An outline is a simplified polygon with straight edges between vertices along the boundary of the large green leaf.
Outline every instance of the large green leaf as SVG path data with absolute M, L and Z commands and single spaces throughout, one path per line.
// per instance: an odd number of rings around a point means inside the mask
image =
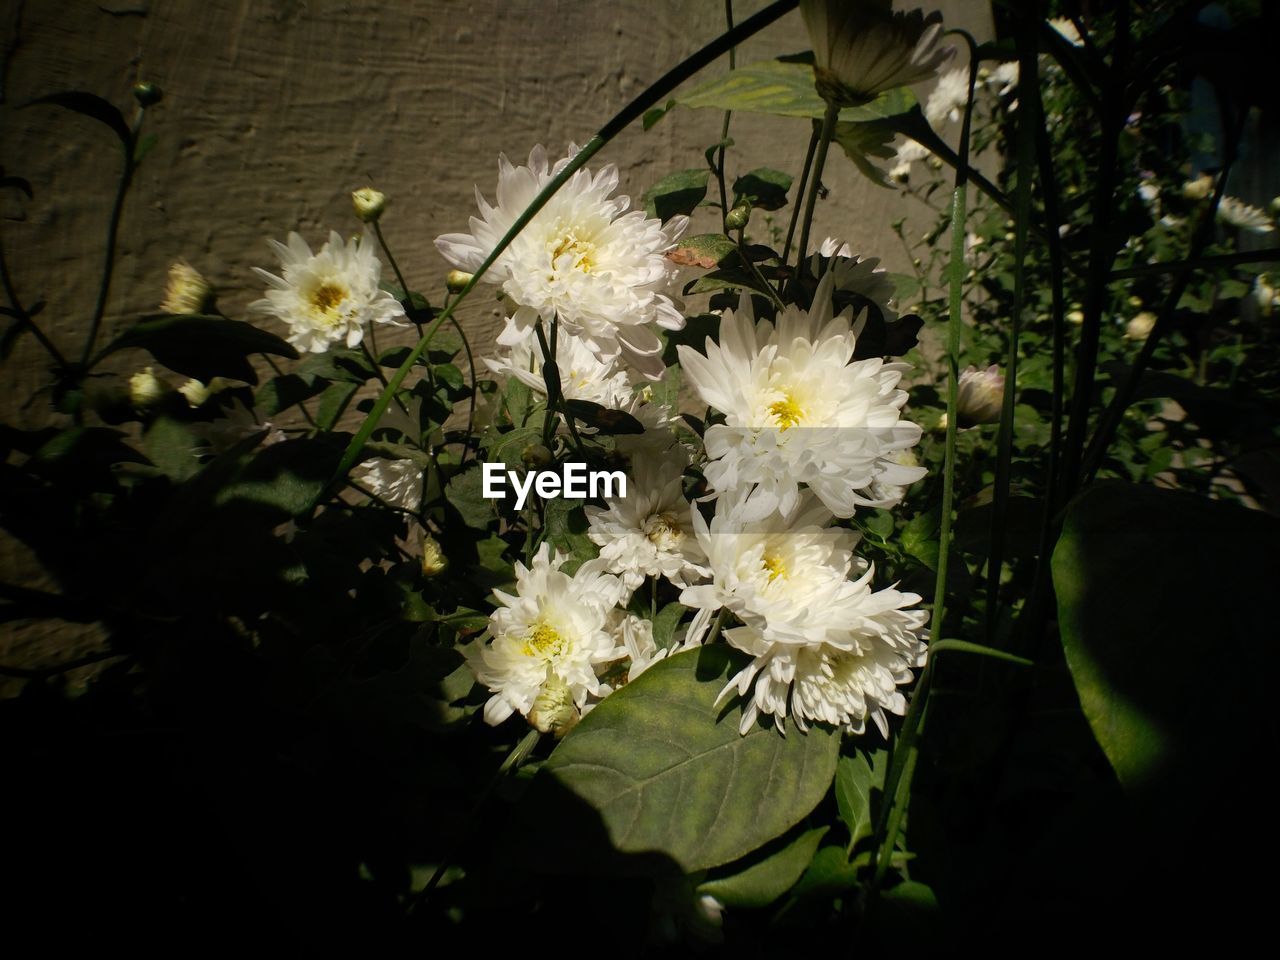
M 820 842 L 830 828 L 820 827 L 805 831 L 780 850 L 739 872 L 732 875 L 708 880 L 698 887 L 697 892 L 702 895 L 712 895 L 727 906 L 745 908 L 757 908 L 767 906 L 795 885 L 812 860 Z
M 688 169 L 668 175 L 644 193 L 643 199 L 648 215 L 665 221 L 675 216 L 691 214 L 706 195 L 709 173 L 708 169 Z
M 686 871 L 703 870 L 735 860 L 780 835 L 806 816 L 825 795 L 835 771 L 840 736 L 826 728 L 814 727 L 805 735 L 793 729 L 785 737 L 774 727 L 753 726 L 746 735 L 739 734 L 740 707 L 715 705 L 728 676 L 742 666 L 742 657 L 719 648 L 704 648 L 665 658 L 598 706 L 556 748 L 538 776 L 584 801 L 597 814 L 614 849 L 627 854 L 657 853 Z M 583 863 L 586 850 L 574 850 L 572 836 L 557 836 L 557 847 L 581 869 L 609 868 L 608 860 Z
M 1127 791 L 1171 817 L 1206 815 L 1215 799 L 1225 809 L 1260 791 L 1268 766 L 1253 755 L 1257 744 L 1270 742 L 1277 729 L 1276 712 L 1268 707 L 1277 664 L 1274 619 L 1267 602 L 1280 582 L 1280 565 L 1274 545 L 1280 540 L 1280 522 L 1264 514 L 1180 492 L 1117 484 L 1097 485 L 1070 505 L 1052 562 L 1063 646 L 1084 712 L 1098 741 Z M 1219 790 L 1230 770 L 1230 790 Z
M 247 357 L 260 352 L 297 359 L 298 355 L 294 348 L 279 337 L 244 322 L 221 317 L 196 315 L 180 316 L 165 315 L 144 319 L 128 329 L 105 348 L 102 355 L 128 348 L 146 349 L 158 361 L 172 370 L 208 382 L 216 375 L 257 384 L 257 376 Z
M 742 66 L 675 98 L 673 104 L 694 108 L 753 112 L 802 118 L 822 119 L 827 105 L 815 90 L 813 68 L 806 63 L 783 60 L 766 60 Z M 888 91 L 872 102 L 862 107 L 851 107 L 841 110 L 839 117 L 841 122 L 862 122 L 890 117 L 908 111 L 917 102 L 909 89 L 901 88 Z

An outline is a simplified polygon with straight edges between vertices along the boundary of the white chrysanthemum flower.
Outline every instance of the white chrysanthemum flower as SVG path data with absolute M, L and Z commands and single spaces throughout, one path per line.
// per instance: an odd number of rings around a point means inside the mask
M 423 467 L 412 459 L 393 460 L 382 458 L 375 458 L 364 462 L 352 471 L 351 476 L 354 481 L 389 505 L 399 507 L 410 512 L 416 512 L 421 504 L 423 483 Z
M 516 712 L 527 717 L 549 676 L 565 686 L 572 703 L 581 710 L 590 697 L 599 697 L 603 691 L 596 670 L 626 655 L 616 636 L 611 614 L 626 592 L 618 578 L 604 572 L 599 559 L 586 562 L 571 577 L 560 569 L 567 558 L 543 542 L 529 567 L 516 562 L 516 595 L 494 591 L 500 605 L 492 615 L 484 638 L 467 650 L 468 660 L 479 681 L 494 693 L 484 708 L 485 721 L 495 726 Z
M 889 273 L 879 266 L 880 258 L 865 258 L 844 252 L 830 264 L 829 269 L 833 275 L 833 294 L 852 293 L 874 304 L 885 321 L 895 320 L 899 315 L 894 304 L 896 290 Z M 817 263 L 812 267 L 816 276 Z
M 704 402 L 724 414 L 727 422 L 708 427 L 703 438 L 709 461 L 704 472 L 708 482 L 720 495 L 753 487 L 746 502 L 754 517 L 793 512 L 800 500 L 800 484 L 806 484 L 838 517 L 851 517 L 859 505 L 881 506 L 868 495 L 873 482 L 907 485 L 924 475 L 924 470 L 907 468 L 893 462 L 891 454 L 917 444 L 921 428 L 900 417 L 908 394 L 895 388 L 908 365 L 875 358 L 852 362 L 857 332 L 848 310 L 833 318 L 831 303 L 835 274 L 829 271 L 819 284 L 811 312 L 789 305 L 775 323 L 754 320 L 750 300 L 744 296 L 738 312 L 726 311 L 721 324 L 719 345 L 707 338 L 705 356 L 685 345 L 679 347 L 681 366 Z
M 1049 25 L 1070 44 L 1078 47 L 1083 45 L 1083 40 L 1073 21 L 1065 16 L 1049 20 Z
M 993 70 L 987 73 L 985 80 L 986 84 L 997 96 L 1002 98 L 1010 94 L 1018 85 L 1020 73 L 1019 63 L 1014 61 L 1002 62 Z
M 564 398 L 590 401 L 612 409 L 620 409 L 630 402 L 633 391 L 627 375 L 616 361 L 601 361 L 582 340 L 561 330 L 556 339 L 556 366 L 559 373 Z M 548 393 L 542 372 L 543 356 L 540 344 L 533 338 L 508 337 L 509 344 L 498 359 L 485 359 L 486 365 L 496 373 L 515 377 L 543 396 Z M 512 324 L 508 319 L 506 328 L 510 331 Z
M 852 250 L 849 244 L 838 238 L 830 237 L 826 237 L 820 244 L 817 253 L 821 256 L 826 258 L 841 257 L 853 257 Z
M 954 48 L 937 46 L 942 33 L 941 14 L 934 12 L 927 16 L 919 9 L 908 12 L 892 10 L 890 0 L 863 0 L 853 3 L 842 0 L 801 0 L 800 8 L 814 50 L 816 87 L 824 99 L 842 106 L 858 106 L 868 103 L 885 91 L 927 80 L 955 54 Z
M 651 391 L 643 389 L 634 393 L 629 405 L 623 408 L 642 425 L 644 432 L 636 434 L 619 434 L 614 437 L 614 450 L 632 463 L 644 459 L 674 457 L 681 460 L 682 465 L 687 465 L 690 459 L 690 448 L 678 435 L 675 428 L 681 417 L 667 404 L 651 400 Z
M 907 493 L 908 485 L 894 484 L 877 481 L 870 487 L 870 496 L 878 502 L 884 503 L 888 507 L 893 507 L 901 503 Z M 919 461 L 913 451 L 908 449 L 895 452 L 890 459 L 899 464 L 906 467 L 919 467 Z
M 936 85 L 929 95 L 924 106 L 924 115 L 931 125 L 938 126 L 945 120 L 956 123 L 960 120 L 968 100 L 968 87 L 969 71 L 966 66 L 948 71 L 940 76 Z
M 315 255 L 298 233 L 290 233 L 287 245 L 268 240 L 283 265 L 283 278 L 256 267 L 255 272 L 271 286 L 265 297 L 249 305 L 252 311 L 282 319 L 289 327 L 287 341 L 303 352 L 323 352 L 336 342 L 344 342 L 348 348 L 361 344 L 365 326 L 372 322 L 397 324 L 396 318 L 404 316 L 403 307 L 391 294 L 379 288 L 380 264 L 374 252 L 373 244 L 356 239 L 347 244 L 334 230 L 324 245 Z
M 868 715 L 885 730 L 884 710 L 901 714 L 904 703 L 895 686 L 911 680 L 911 668 L 923 662 L 925 612 L 906 608 L 921 601 L 918 596 L 889 589 L 874 591 L 870 585 L 873 569 L 852 552 L 859 535 L 830 525 L 831 513 L 808 496 L 791 520 L 750 521 L 740 501 L 721 500 L 710 526 L 695 513 L 695 526 L 713 572 L 713 583 L 684 589 L 680 602 L 704 612 L 725 607 L 743 623 L 724 632 L 727 643 L 753 656 L 753 661 L 730 680 L 723 693 L 735 690 L 748 698 L 739 730 L 745 733 L 762 713 L 783 721 L 789 712 L 801 728 L 814 719 L 861 733 Z
M 1223 196 L 1217 210 L 1217 220 L 1242 230 L 1258 233 L 1267 233 L 1275 230 L 1275 225 L 1267 213 L 1234 197 Z
M 685 320 L 667 293 L 677 270 L 664 256 L 687 226 L 688 217 L 674 217 L 665 225 L 637 210 L 628 213 L 629 197 L 611 197 L 618 185 L 618 168 L 610 164 L 595 175 L 580 169 L 547 203 L 484 275 L 485 280 L 500 284 L 513 309 L 512 319 L 498 341 L 507 346 L 530 336 L 539 317 L 548 323 L 557 317 L 562 329 L 581 338 L 602 363 L 622 359 L 652 380 L 663 376 L 662 344 L 651 325 L 672 330 L 683 328 Z M 481 217 L 470 219 L 471 232 L 439 236 L 435 244 L 447 261 L 464 270 L 475 272 L 536 195 L 569 163 L 577 148 L 551 166 L 541 145 L 532 149 L 527 166 L 513 167 L 505 156 L 500 157 L 496 206 L 490 206 L 476 188 Z
M 906 137 L 897 147 L 894 159 L 894 163 L 889 172 L 889 176 L 896 181 L 904 181 L 910 178 L 911 163 L 922 161 L 930 156 L 929 150 L 917 141 Z
M 1001 419 L 1005 381 L 998 365 L 992 364 L 983 372 L 970 365 L 960 374 L 957 391 L 957 425 L 965 429 L 979 424 L 997 422 Z
M 638 458 L 634 461 L 626 497 L 609 500 L 607 508 L 589 506 L 584 509 L 589 523 L 588 537 L 600 547 L 600 557 L 608 570 L 621 578 L 628 591 L 636 590 L 647 577 L 664 577 L 677 586 L 684 587 L 709 575 L 710 571 L 704 566 L 705 556 L 693 530 L 690 505 L 684 496 L 682 482 L 683 458 Z

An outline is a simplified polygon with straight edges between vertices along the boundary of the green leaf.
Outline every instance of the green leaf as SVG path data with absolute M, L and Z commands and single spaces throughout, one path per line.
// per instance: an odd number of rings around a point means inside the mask
M 786 205 L 788 192 L 794 180 L 790 175 L 769 167 L 762 167 L 751 171 L 736 180 L 734 184 L 735 204 L 745 199 L 750 201 L 753 207 L 768 210 L 776 210 Z
M 938 531 L 940 524 L 940 518 L 937 510 L 932 510 L 915 517 L 904 526 L 901 536 L 902 547 L 910 555 L 917 559 L 932 571 L 937 569 L 939 552 Z
M 857 123 L 837 123 L 832 139 L 838 144 L 860 172 L 875 184 L 889 189 L 893 186 L 882 169 L 873 162 L 873 158 L 882 161 L 892 159 L 895 155 L 893 144 L 895 132 L 890 125 L 877 121 Z
M 44 104 L 56 105 L 92 118 L 104 124 L 113 131 L 127 150 L 131 141 L 132 135 L 126 122 L 119 109 L 104 99 L 88 92 L 78 91 L 67 91 L 53 94 L 36 99 L 24 104 L 24 108 Z
M 697 888 L 697 894 L 714 896 L 727 906 L 743 908 L 759 908 L 769 905 L 795 885 L 812 860 L 820 842 L 828 831 L 828 826 L 807 830 L 782 849 L 739 873 L 725 877 L 706 881 Z
M 598 556 L 598 548 L 587 535 L 588 524 L 581 502 L 556 497 L 545 502 L 544 520 L 547 539 L 558 549 L 581 563 Z
M 272 379 L 262 385 L 256 393 L 254 403 L 256 408 L 265 416 L 269 417 L 322 393 L 329 384 L 321 377 L 305 377 L 294 374 L 286 374 Z
M 148 458 L 162 472 L 176 481 L 184 481 L 199 471 L 200 463 L 196 456 L 196 449 L 200 443 L 192 433 L 188 425 L 165 415 L 159 415 L 151 422 L 143 438 L 143 448 Z
M 794 896 L 836 896 L 856 886 L 858 882 L 858 867 L 850 864 L 846 850 L 842 846 L 832 845 L 818 850 L 804 874 L 793 890 Z
M 361 384 L 348 381 L 338 381 L 331 384 L 321 393 L 315 416 L 317 426 L 322 430 L 332 430 Z
M 1096 485 L 1069 505 L 1052 563 L 1062 643 L 1083 711 L 1101 748 L 1127 791 L 1173 823 L 1199 824 L 1206 815 L 1250 823 L 1239 807 L 1251 805 L 1261 813 L 1262 797 L 1270 795 L 1269 764 L 1260 761 L 1255 747 L 1276 728 L 1271 704 L 1277 663 L 1273 609 L 1268 602 L 1280 581 L 1280 522 L 1265 514 L 1179 492 L 1115 483 Z
M 709 173 L 707 169 L 688 169 L 668 175 L 648 190 L 643 197 L 647 214 L 665 221 L 675 216 L 691 214 L 706 195 Z
M 693 266 L 709 269 L 713 268 L 733 258 L 735 262 L 738 255 L 738 248 L 735 242 L 723 234 L 702 234 L 682 239 L 674 250 L 670 251 L 667 256 L 672 262 L 682 266 Z
M 483 496 L 483 479 L 479 464 L 472 463 L 469 468 L 451 477 L 445 487 L 445 496 L 448 501 L 457 511 L 467 526 L 479 530 L 486 530 L 495 517 L 494 502 Z
M 780 60 L 768 60 L 741 66 L 721 77 L 712 80 L 675 99 L 677 104 L 687 107 L 750 112 L 804 118 L 822 119 L 827 106 L 815 89 L 813 69 L 809 64 Z M 839 120 L 843 122 L 867 121 L 885 118 L 906 112 L 915 104 L 915 97 L 907 88 L 889 90 L 871 103 L 861 107 L 849 107 L 840 111 Z
M 860 840 L 871 835 L 873 828 L 873 816 L 872 797 L 873 791 L 882 791 L 888 764 L 885 751 L 880 750 L 871 755 L 870 761 L 864 751 L 858 751 L 853 757 L 845 756 L 840 757 L 836 770 L 835 792 L 839 814 L 849 831 L 850 837 L 848 849 L 853 850 Z
M 553 784 L 586 802 L 598 815 L 615 850 L 625 853 L 658 853 L 688 871 L 707 869 L 735 860 L 781 834 L 805 817 L 825 795 L 834 774 L 840 736 L 817 725 L 804 734 L 792 729 L 788 735 L 757 723 L 740 735 L 738 702 L 718 707 L 715 702 L 729 675 L 745 664 L 745 657 L 722 649 L 704 648 L 666 658 L 599 704 L 558 746 L 534 780 L 544 780 L 542 800 L 552 806 L 565 796 L 550 789 Z M 563 859 L 598 868 L 610 866 L 548 823 L 544 825 Z M 553 812 L 535 805 L 539 817 Z
M 159 362 L 170 369 L 208 383 L 215 375 L 257 384 L 257 375 L 247 358 L 253 354 L 267 353 L 294 359 L 299 356 L 293 347 L 275 335 L 244 322 L 221 317 L 194 315 L 175 316 L 159 315 L 138 322 L 104 348 L 99 358 L 123 349 L 134 348 L 146 350 Z
M 214 495 L 214 502 L 221 505 L 234 502 L 249 503 L 287 517 L 299 516 L 309 509 L 329 482 L 337 462 L 337 451 L 318 440 L 299 439 L 285 441 L 265 447 L 247 465 L 236 479 Z
M 665 605 L 651 621 L 654 641 L 658 648 L 662 649 L 671 645 L 674 632 L 687 608 L 679 602 L 672 602 Z

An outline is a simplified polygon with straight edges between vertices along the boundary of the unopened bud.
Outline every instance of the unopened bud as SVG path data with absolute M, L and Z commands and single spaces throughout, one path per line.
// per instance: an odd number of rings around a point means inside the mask
M 142 409 L 152 406 L 159 402 L 169 390 L 169 385 L 162 379 L 154 374 L 153 368 L 149 366 L 142 371 L 137 372 L 130 377 L 129 384 L 130 401 L 135 408 Z
M 1083 324 L 1084 320 L 1083 310 L 1075 309 L 1068 312 L 1065 317 L 1068 322 L 1077 325 Z
M 986 371 L 979 371 L 971 366 L 961 373 L 958 384 L 957 417 L 957 427 L 964 428 L 984 423 L 999 422 L 1003 405 L 1004 379 L 997 365 L 991 365 Z
M 1269 205 L 1269 210 L 1273 217 L 1280 217 L 1280 195 L 1272 199 Z
M 159 307 L 163 312 L 171 314 L 204 314 L 213 308 L 215 295 L 212 287 L 200 273 L 184 261 L 179 260 L 170 265 L 165 299 Z
M 365 187 L 352 192 L 353 207 L 357 218 L 366 223 L 372 223 L 378 220 L 386 208 L 388 201 L 385 195 L 371 187 Z
M 1136 295 L 1131 295 L 1127 300 L 1128 305 L 1135 309 L 1140 309 L 1143 305 L 1142 298 Z
M 231 381 L 222 377 L 214 377 L 206 384 L 194 378 L 188 380 L 178 388 L 178 392 L 184 396 L 192 408 L 200 407 L 216 394 L 231 385 Z
M 725 225 L 727 230 L 744 230 L 748 224 L 750 219 L 751 209 L 748 204 L 740 204 L 730 210 L 725 219 Z
M 1185 183 L 1182 188 L 1182 194 L 1185 198 L 1193 200 L 1204 200 L 1211 194 L 1214 184 L 1213 178 L 1207 173 L 1201 173 L 1198 177 Z
M 562 737 L 574 727 L 580 718 L 579 712 L 570 690 L 563 680 L 548 668 L 548 674 L 540 689 L 528 714 L 528 721 L 534 728 L 543 733 L 552 733 L 558 738 Z
M 133 90 L 133 94 L 137 102 L 144 108 L 157 104 L 162 100 L 163 94 L 159 87 L 149 82 L 141 82 L 134 85 Z
M 451 293 L 459 293 L 471 282 L 473 275 L 467 272 L 459 270 L 451 270 L 446 277 L 446 288 Z
M 437 575 L 445 570 L 449 564 L 438 541 L 428 534 L 424 534 L 422 544 L 422 572 L 424 576 L 429 578 Z
M 1125 337 L 1131 340 L 1144 340 L 1149 336 L 1157 321 L 1157 315 L 1149 311 L 1143 311 L 1133 316 L 1126 326 Z
M 524 448 L 521 454 L 521 461 L 530 468 L 541 468 L 549 466 L 553 461 L 552 453 L 547 447 L 541 444 L 530 444 Z

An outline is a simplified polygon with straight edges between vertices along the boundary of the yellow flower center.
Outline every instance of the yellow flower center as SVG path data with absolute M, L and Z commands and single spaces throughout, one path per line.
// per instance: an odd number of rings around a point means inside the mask
M 578 269 L 585 273 L 592 273 L 595 268 L 594 257 L 596 250 L 595 245 L 589 241 L 580 238 L 571 230 L 562 235 L 552 250 L 551 256 L 552 264 L 556 265 L 564 255 L 569 255 L 570 259 L 567 267 Z
M 554 656 L 560 650 L 563 640 L 559 633 L 551 626 L 541 621 L 527 637 L 522 648 L 522 653 L 527 656 L 532 656 L 545 654 Z
M 670 550 L 683 538 L 683 533 L 679 526 L 679 522 L 677 518 L 669 513 L 651 515 L 645 522 L 644 531 L 646 538 L 659 549 Z
M 775 417 L 778 423 L 780 430 L 784 431 L 800 422 L 804 415 L 801 408 L 791 394 L 787 393 L 782 400 L 777 401 L 770 405 L 769 413 Z
M 768 571 L 770 583 L 780 577 L 785 578 L 789 575 L 782 559 L 774 555 L 766 555 L 762 557 L 762 564 L 764 569 Z
M 349 295 L 348 289 L 341 285 L 329 282 L 323 282 L 312 291 L 311 298 L 312 305 L 318 313 L 322 315 L 322 320 L 331 326 L 340 322 L 342 318 L 337 312 L 337 308 Z

